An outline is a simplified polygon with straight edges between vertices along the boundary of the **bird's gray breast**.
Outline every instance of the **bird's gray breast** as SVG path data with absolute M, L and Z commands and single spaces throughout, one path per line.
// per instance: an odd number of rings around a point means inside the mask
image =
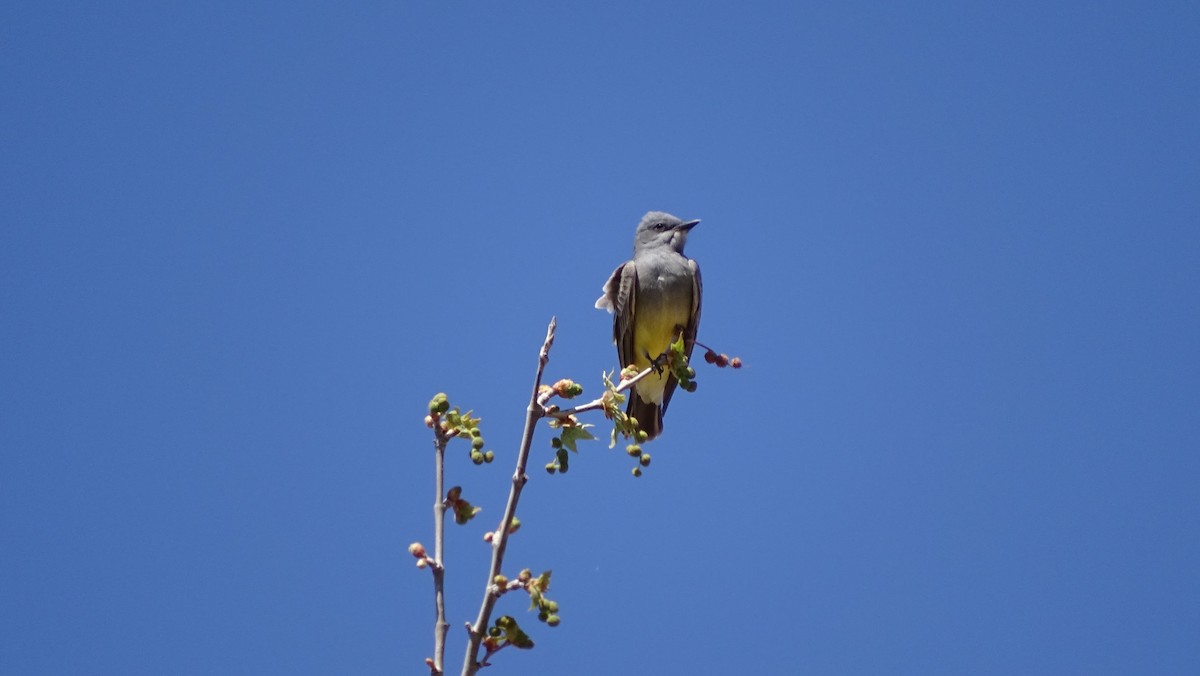
M 638 305 L 651 304 L 669 304 L 683 302 L 690 303 L 693 284 L 691 270 L 685 257 L 674 252 L 666 253 L 657 253 L 635 257 L 638 273 Z

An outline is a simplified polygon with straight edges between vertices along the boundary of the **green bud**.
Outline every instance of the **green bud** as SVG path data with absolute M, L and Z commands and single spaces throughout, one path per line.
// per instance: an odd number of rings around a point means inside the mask
M 494 638 L 499 638 L 503 633 L 499 626 L 493 626 L 488 629 L 488 634 Z
M 429 401 L 429 410 L 431 414 L 438 414 L 446 412 L 449 408 L 449 404 L 447 396 L 445 393 L 438 393 Z
M 557 614 L 550 614 L 545 620 L 546 624 L 551 627 L 558 626 L 561 620 Z
M 647 453 L 648 454 L 642 454 L 639 459 L 640 464 L 645 467 L 650 465 L 651 461 L 651 455 Z
M 637 440 L 640 442 L 644 442 L 648 440 L 648 433 L 643 430 L 638 430 L 636 434 Z
M 555 437 L 551 439 L 551 446 L 556 449 L 561 448 L 562 444 L 560 437 Z
M 538 614 L 538 619 L 543 622 L 547 622 L 549 615 L 547 612 L 543 611 Z
M 481 465 L 484 461 L 484 456 L 481 452 L 477 451 L 472 451 L 470 455 L 471 461 L 476 465 Z
M 567 473 L 569 469 L 569 465 L 564 462 L 559 464 L 558 472 L 563 474 Z
M 556 471 L 556 464 L 552 462 L 545 464 L 546 471 L 550 474 L 554 474 Z
M 546 600 L 543 606 L 547 612 L 553 614 L 557 613 L 558 607 L 558 602 L 550 600 Z
M 472 448 L 475 450 L 481 450 L 485 444 L 484 439 L 480 436 L 475 436 L 472 440 Z
M 691 393 L 696 391 L 697 387 L 696 382 L 692 381 L 688 381 L 683 387 L 687 392 Z
M 627 454 L 633 457 L 638 457 L 642 454 L 642 450 L 640 446 L 636 444 L 631 444 L 627 446 Z
M 695 378 L 696 372 L 693 367 L 688 367 L 685 372 L 688 379 Z
M 484 453 L 484 460 L 487 464 L 493 462 L 495 455 L 492 450 L 489 450 Z
M 634 477 L 639 477 L 642 475 L 642 471 L 640 467 L 636 466 L 632 468 L 632 473 Z
M 634 417 L 630 416 L 628 419 L 628 424 L 629 422 L 630 427 L 636 428 L 639 427 L 638 420 Z
M 559 448 L 556 452 L 556 457 L 560 465 L 561 464 L 567 464 L 569 457 L 568 451 L 564 448 Z

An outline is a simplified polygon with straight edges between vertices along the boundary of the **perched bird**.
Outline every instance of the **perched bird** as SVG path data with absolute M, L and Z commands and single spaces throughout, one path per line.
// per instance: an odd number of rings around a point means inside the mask
M 687 234 L 700 220 L 685 221 L 665 212 L 651 211 L 644 216 L 635 231 L 633 258 L 616 269 L 603 287 L 603 294 L 595 303 L 596 308 L 609 310 L 614 316 L 613 334 L 621 367 L 635 365 L 639 371 L 647 369 L 681 334 L 689 359 L 693 349 L 701 313 L 701 276 L 697 263 L 683 255 Z M 627 414 L 635 418 L 651 440 L 662 432 L 664 414 L 678 382 L 667 368 L 640 380 L 628 396 Z

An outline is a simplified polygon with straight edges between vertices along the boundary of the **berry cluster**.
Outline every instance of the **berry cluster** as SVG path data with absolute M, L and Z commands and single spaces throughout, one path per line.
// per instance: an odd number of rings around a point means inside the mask
M 471 417 L 471 411 L 463 413 L 456 406 L 452 409 L 445 393 L 439 393 L 430 400 L 428 408 L 430 414 L 425 417 L 425 425 L 431 429 L 436 427 L 446 439 L 458 437 L 471 439 L 470 459 L 476 465 L 493 462 L 495 455 L 492 450 L 483 451 L 485 444 L 479 425 L 481 419 Z

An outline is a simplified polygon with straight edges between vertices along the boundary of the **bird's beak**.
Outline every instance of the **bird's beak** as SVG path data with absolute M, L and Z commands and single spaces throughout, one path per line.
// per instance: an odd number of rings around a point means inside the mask
M 699 219 L 690 221 L 684 222 L 677 227 L 685 232 L 689 231 L 698 224 L 701 223 Z

